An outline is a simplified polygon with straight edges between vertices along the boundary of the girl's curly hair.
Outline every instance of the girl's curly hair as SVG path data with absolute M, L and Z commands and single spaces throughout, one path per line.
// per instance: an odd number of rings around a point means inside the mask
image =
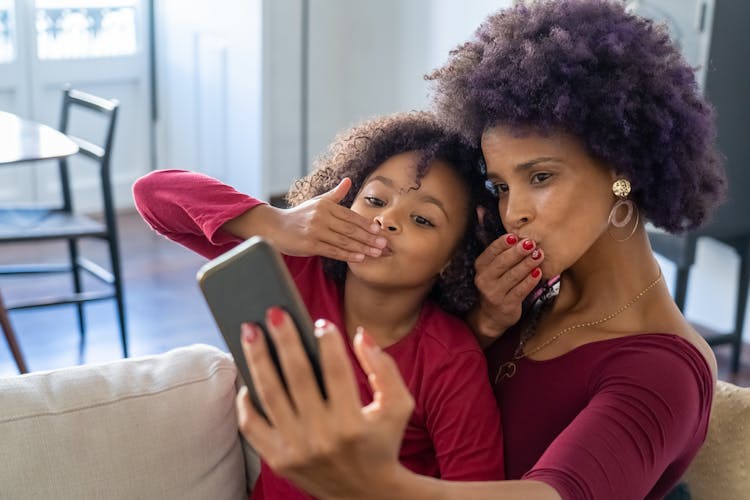
M 693 72 L 671 41 L 666 27 L 629 13 L 620 0 L 559 0 L 523 2 L 489 17 L 476 31 L 473 39 L 453 50 L 447 63 L 425 78 L 434 82 L 434 101 L 439 115 L 475 145 L 484 130 L 500 123 L 520 132 L 528 128 L 545 134 L 562 130 L 579 138 L 591 155 L 611 165 L 617 173 L 629 179 L 634 189 L 631 196 L 655 225 L 676 233 L 702 224 L 726 194 L 726 178 L 716 146 L 712 107 L 702 98 Z
M 340 204 L 349 208 L 369 175 L 389 158 L 400 153 L 415 151 L 419 153 L 417 168 L 417 181 L 426 175 L 433 161 L 441 160 L 448 164 L 464 182 L 469 198 L 468 223 L 464 237 L 446 270 L 442 272 L 431 292 L 431 298 L 449 313 L 462 315 L 472 308 L 477 300 L 477 291 L 474 282 L 474 260 L 501 230 L 496 200 L 487 188 L 485 172 L 480 168 L 480 155 L 478 149 L 467 144 L 458 133 L 450 133 L 430 112 L 408 112 L 372 119 L 338 135 L 325 154 L 316 160 L 312 174 L 296 181 L 285 197 L 290 206 L 294 206 L 333 189 L 343 178 L 350 177 L 353 186 Z M 344 282 L 347 270 L 346 262 L 324 258 L 324 270 L 329 277 L 340 283 Z M 485 214 L 482 225 L 478 222 L 477 210 L 480 206 Z

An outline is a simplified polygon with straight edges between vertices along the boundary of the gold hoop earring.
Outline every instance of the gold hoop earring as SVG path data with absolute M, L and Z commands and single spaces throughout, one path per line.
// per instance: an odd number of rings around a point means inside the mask
M 612 208 L 609 215 L 608 221 L 610 225 L 619 228 L 625 227 L 631 220 L 634 212 L 636 216 L 632 231 L 623 239 L 616 238 L 608 226 L 608 231 L 611 237 L 619 242 L 624 242 L 631 238 L 637 229 L 639 221 L 639 212 L 634 202 L 626 198 L 632 190 L 630 182 L 626 179 L 617 179 L 612 186 L 612 190 L 618 200 Z M 626 213 L 624 217 L 620 219 L 617 218 L 617 213 L 622 207 L 626 207 Z

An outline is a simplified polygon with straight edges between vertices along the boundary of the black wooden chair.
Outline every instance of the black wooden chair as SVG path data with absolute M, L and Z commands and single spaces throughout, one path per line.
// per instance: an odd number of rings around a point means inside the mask
M 750 138 L 747 132 L 747 116 L 750 111 L 750 69 L 745 63 L 750 57 L 750 32 L 744 27 L 750 8 L 747 2 L 717 2 L 715 12 L 705 91 L 708 98 L 715 106 L 717 111 L 718 147 L 725 156 L 729 183 L 729 198 L 705 228 L 680 236 L 651 232 L 649 236 L 654 250 L 676 264 L 675 300 L 680 309 L 684 307 L 690 269 L 694 261 L 696 244 L 699 237 L 710 237 L 729 245 L 737 252 L 740 260 L 740 270 L 737 282 L 730 284 L 736 291 L 737 301 L 733 331 L 726 333 L 718 333 L 699 325 L 695 325 L 712 346 L 729 343 L 732 347 L 731 369 L 734 374 L 739 369 L 742 346 L 742 335 L 750 277 Z
M 59 296 L 40 296 L 8 305 L 6 310 L 13 310 L 73 304 L 77 307 L 81 352 L 85 343 L 86 326 L 83 307 L 86 302 L 114 299 L 116 304 L 123 355 L 128 357 L 128 350 L 125 311 L 114 203 L 111 181 L 110 164 L 115 126 L 119 103 L 115 100 L 105 99 L 67 87 L 63 92 L 63 100 L 60 129 L 74 140 L 80 148 L 78 156 L 83 156 L 98 167 L 101 197 L 102 217 L 91 217 L 74 211 L 75 175 L 79 170 L 90 166 L 81 161 L 70 167 L 68 158 L 59 159 L 59 176 L 61 204 L 51 207 L 0 208 L 0 244 L 61 241 L 67 242 L 66 262 L 59 264 L 45 264 L 23 263 L 0 266 L 0 275 L 34 275 L 63 272 L 72 274 L 72 292 Z M 74 114 L 76 123 L 85 118 L 93 119 L 92 114 L 97 115 L 102 124 L 104 138 L 100 145 L 69 134 L 69 125 Z M 79 240 L 85 238 L 104 240 L 109 254 L 109 270 L 79 254 Z M 87 291 L 83 289 L 83 277 L 84 273 L 106 284 L 105 289 Z

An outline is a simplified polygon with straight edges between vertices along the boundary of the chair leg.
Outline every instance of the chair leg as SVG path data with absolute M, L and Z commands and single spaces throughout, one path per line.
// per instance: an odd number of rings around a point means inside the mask
M 0 294 L 0 324 L 17 366 L 20 373 L 27 373 L 28 370 L 19 346 L 6 309 Z
M 69 259 L 70 259 L 73 283 L 75 293 L 82 293 L 82 286 L 80 268 L 78 262 L 79 256 L 77 240 L 73 239 L 70 239 L 66 242 L 68 243 Z M 76 305 L 79 328 L 80 336 L 80 350 L 82 351 L 85 344 L 86 330 L 85 315 L 84 317 L 83 303 L 78 302 Z
M 122 281 L 122 276 L 120 258 L 116 232 L 116 228 L 112 227 L 112 233 L 108 238 L 111 260 L 111 266 L 113 277 L 113 284 L 116 296 L 116 304 L 122 345 L 123 357 L 127 358 L 129 356 L 124 299 L 124 293 Z
M 735 374 L 739 371 L 741 354 L 743 345 L 743 335 L 744 321 L 748 296 L 748 287 L 750 287 L 750 235 L 742 238 L 734 245 L 740 256 L 740 270 L 737 299 L 736 313 L 734 327 L 735 337 L 733 340 L 731 366 L 732 373 Z

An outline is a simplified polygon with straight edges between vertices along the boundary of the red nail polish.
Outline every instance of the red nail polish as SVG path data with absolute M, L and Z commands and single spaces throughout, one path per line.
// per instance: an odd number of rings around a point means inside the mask
M 507 244 L 512 245 L 513 245 L 518 241 L 516 236 L 513 234 L 509 234 L 506 236 L 506 240 Z
M 280 326 L 284 319 L 284 317 L 282 309 L 278 307 L 270 307 L 267 312 L 267 320 L 274 326 Z
M 533 251 L 531 255 L 531 256 L 533 260 L 537 260 L 541 258 L 541 253 L 538 249 Z
M 249 344 L 253 343 L 257 336 L 257 331 L 256 326 L 248 323 L 243 323 L 241 326 L 242 338 L 244 342 Z
M 533 269 L 531 273 L 532 278 L 538 278 L 541 274 L 541 270 L 538 268 Z
M 534 247 L 534 243 L 530 240 L 524 240 L 522 244 L 522 247 L 523 249 L 528 251 L 533 249 Z

